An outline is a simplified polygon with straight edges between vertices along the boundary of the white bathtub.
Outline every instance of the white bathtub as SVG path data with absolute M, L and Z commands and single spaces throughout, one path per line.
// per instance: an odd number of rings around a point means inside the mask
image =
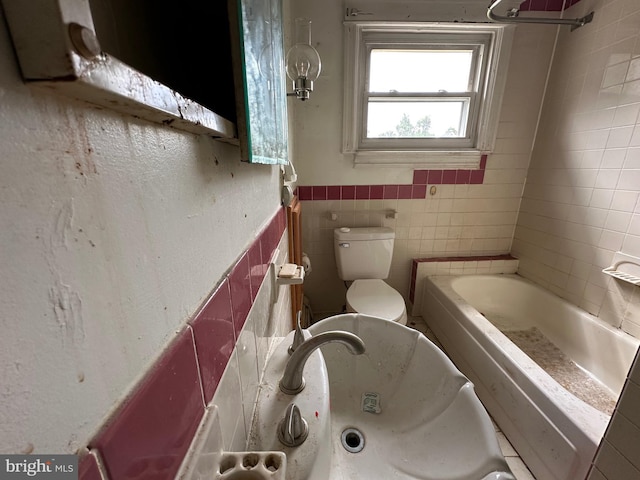
M 461 276 L 434 276 L 426 279 L 422 299 L 422 315 L 456 365 L 474 384 L 478 395 L 493 418 L 512 443 L 537 480 L 580 480 L 584 479 L 610 417 L 582 401 L 566 390 L 522 351 L 480 313 L 495 315 L 509 324 L 506 329 L 519 330 L 535 327 L 575 362 L 612 391 L 614 395 L 619 395 L 639 344 L 638 340 L 608 325 L 584 311 L 517 275 L 465 275 Z

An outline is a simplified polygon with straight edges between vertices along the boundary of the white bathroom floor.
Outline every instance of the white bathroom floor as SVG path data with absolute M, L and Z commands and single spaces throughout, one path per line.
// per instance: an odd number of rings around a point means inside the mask
M 518 454 L 504 434 L 501 431 L 495 422 L 493 422 L 503 454 L 513 474 L 517 480 L 535 480 L 535 478 L 528 469 Z M 442 347 L 433 333 L 428 327 L 421 317 L 414 317 L 410 316 L 406 325 L 421 332 L 438 346 Z

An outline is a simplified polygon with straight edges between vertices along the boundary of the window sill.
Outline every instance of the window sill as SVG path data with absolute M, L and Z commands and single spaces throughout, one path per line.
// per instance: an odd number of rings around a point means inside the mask
M 347 152 L 353 154 L 353 158 L 354 166 L 394 166 L 399 167 L 403 166 L 416 167 L 416 166 L 443 169 L 475 169 L 479 168 L 482 157 L 488 153 L 477 150 L 448 150 L 446 151 L 369 151 Z

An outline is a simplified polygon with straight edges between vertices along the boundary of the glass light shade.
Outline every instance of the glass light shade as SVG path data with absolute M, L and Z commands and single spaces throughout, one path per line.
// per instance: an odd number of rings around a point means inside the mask
M 298 43 L 291 48 L 287 54 L 286 60 L 287 74 L 291 80 L 295 81 L 300 78 L 315 82 L 319 75 L 321 70 L 321 62 L 319 54 L 310 44 Z
M 311 44 L 311 33 L 310 26 L 311 22 L 307 19 L 299 18 L 295 22 L 295 43 L 288 51 L 286 57 L 286 68 L 287 76 L 293 81 L 294 95 L 299 99 L 303 101 L 309 99 L 310 94 L 313 90 L 313 83 L 319 76 L 321 69 L 321 63 L 319 54 Z

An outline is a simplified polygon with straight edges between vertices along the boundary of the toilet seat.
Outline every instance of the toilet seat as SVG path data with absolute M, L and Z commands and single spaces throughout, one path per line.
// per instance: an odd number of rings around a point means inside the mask
M 396 322 L 406 325 L 407 318 L 405 302 L 400 293 L 380 279 L 360 279 L 353 282 L 349 288 L 346 295 L 347 309 L 350 311 L 377 317 Z

